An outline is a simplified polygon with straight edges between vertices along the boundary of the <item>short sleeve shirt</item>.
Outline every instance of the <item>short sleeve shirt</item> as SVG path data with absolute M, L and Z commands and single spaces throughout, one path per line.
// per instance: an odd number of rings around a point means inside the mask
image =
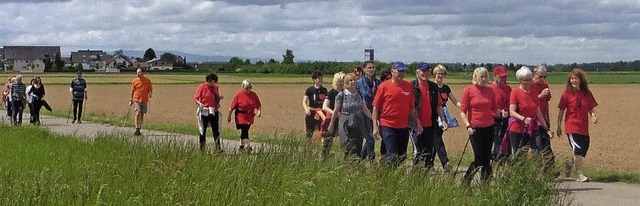
M 514 88 L 510 96 L 510 104 L 515 104 L 517 108 L 517 112 L 523 116 L 526 117 L 532 118 L 536 117 L 537 110 L 538 108 L 538 104 L 537 95 L 533 94 L 533 92 L 526 92 L 520 88 Z M 512 124 L 509 131 L 519 133 L 525 132 L 525 126 L 523 121 L 517 121 L 513 124 Z
M 558 108 L 565 111 L 565 133 L 570 134 L 575 133 L 587 136 L 589 136 L 589 112 L 598 105 L 591 92 L 570 92 L 565 90 L 562 95 L 558 104 Z
M 340 105 L 341 107 L 341 114 L 353 114 L 358 113 L 364 111 L 361 109 L 363 109 L 362 105 L 364 100 L 362 96 L 356 89 L 355 93 L 351 93 L 351 92 L 347 90 L 344 90 L 338 94 L 335 98 L 336 98 L 336 104 Z
M 482 128 L 491 126 L 494 122 L 493 118 L 495 117 L 494 111 L 498 108 L 495 100 L 495 96 L 492 89 L 488 86 L 471 85 L 465 88 L 462 95 L 460 111 L 467 114 L 467 115 L 472 127 L 477 128 Z
M 322 87 L 317 88 L 314 86 L 310 86 L 312 87 L 307 88 L 305 92 L 305 96 L 307 96 L 309 100 L 309 107 L 314 108 L 321 108 L 325 98 L 326 98 L 327 94 L 327 90 L 326 88 L 321 86 Z
M 152 85 L 151 80 L 145 77 L 137 77 L 132 81 L 133 101 L 138 102 L 145 103 L 149 101 L 149 95 L 152 91 Z
M 544 97 L 538 99 L 537 95 L 540 95 L 543 90 L 549 88 L 548 83 L 544 81 L 540 82 L 542 83 L 537 83 L 533 82 L 530 87 L 531 92 L 536 95 L 536 97 L 538 100 L 539 107 L 543 116 L 545 119 L 545 121 L 549 122 L 550 118 L 549 117 L 549 102 L 551 98 L 551 94 Z
M 336 96 L 339 94 L 339 91 L 335 90 L 336 89 L 332 89 L 328 92 L 327 97 L 328 101 L 329 99 L 329 108 L 333 110 L 335 107 Z
M 442 84 L 444 85 L 440 88 L 439 89 L 439 94 L 442 102 L 442 106 L 445 107 L 446 107 L 446 104 L 449 98 L 449 94 L 451 93 L 451 90 L 449 86 L 445 84 Z
M 414 108 L 414 99 L 413 101 L 414 94 L 412 84 L 406 81 L 402 81 L 401 83 L 397 84 L 392 81 L 385 81 L 379 85 L 372 105 L 379 110 L 379 117 L 380 125 L 393 128 L 400 129 L 408 127 L 408 116 L 410 115 L 410 111 Z
M 238 124 L 254 124 L 255 110 L 261 107 L 261 102 L 258 97 L 256 93 L 252 91 L 248 92 L 240 91 L 235 94 L 230 107 L 231 110 L 238 110 L 236 122 Z

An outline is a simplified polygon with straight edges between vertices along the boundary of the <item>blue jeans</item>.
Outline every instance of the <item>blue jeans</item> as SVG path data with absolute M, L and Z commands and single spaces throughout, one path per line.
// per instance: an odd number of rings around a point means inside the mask
M 22 119 L 24 107 L 23 101 L 12 101 L 12 121 L 14 125 L 21 125 L 22 123 Z
M 384 126 L 380 126 L 380 133 L 386 147 L 387 152 L 384 158 L 386 163 L 390 164 L 394 166 L 398 166 L 406 159 L 406 155 L 409 137 L 409 128 L 393 128 Z
M 366 119 L 369 121 L 365 121 L 365 125 L 366 125 L 368 131 L 366 135 L 365 133 L 363 136 L 365 140 L 364 147 L 363 145 L 362 150 L 359 156 L 363 159 L 374 159 L 375 157 L 375 140 L 372 134 L 372 122 L 370 119 Z

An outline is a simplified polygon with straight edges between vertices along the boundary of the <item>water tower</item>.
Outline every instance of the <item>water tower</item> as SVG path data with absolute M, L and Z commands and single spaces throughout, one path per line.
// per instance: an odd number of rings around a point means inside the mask
M 369 61 L 374 61 L 374 49 L 365 49 L 364 52 L 364 56 L 365 56 L 364 60 L 366 61 L 371 60 Z

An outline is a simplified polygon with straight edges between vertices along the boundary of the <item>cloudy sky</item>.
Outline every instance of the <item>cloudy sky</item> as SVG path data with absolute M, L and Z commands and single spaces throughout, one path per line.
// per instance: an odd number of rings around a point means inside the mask
M 67 1 L 45 0 L 22 0 L 12 1 L 0 0 L 0 45 L 60 45 L 64 54 L 81 49 L 122 50 L 144 50 L 148 48 L 165 51 L 178 51 L 196 54 L 270 58 L 281 60 L 285 49 L 292 49 L 297 59 L 314 60 L 363 61 L 365 48 L 375 48 L 376 58 L 381 61 L 472 62 L 508 62 L 534 64 L 543 63 L 555 63 L 629 61 L 640 59 L 640 1 L 636 0 L 400 0 L 315 1 L 295 0 L 246 0 L 224 1 L 170 0 L 73 0 Z

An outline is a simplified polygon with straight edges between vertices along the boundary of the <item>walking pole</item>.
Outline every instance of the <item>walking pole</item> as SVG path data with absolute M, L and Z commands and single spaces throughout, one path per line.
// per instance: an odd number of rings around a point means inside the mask
M 467 139 L 467 140 L 460 157 L 459 162 L 458 161 L 454 174 L 454 178 L 457 175 L 459 167 L 463 158 L 468 145 L 470 141 L 470 137 L 468 138 Z
M 66 122 L 68 125 L 68 120 L 69 120 L 73 104 L 73 99 L 72 99 L 69 110 L 68 109 L 68 114 L 66 120 L 67 118 Z

